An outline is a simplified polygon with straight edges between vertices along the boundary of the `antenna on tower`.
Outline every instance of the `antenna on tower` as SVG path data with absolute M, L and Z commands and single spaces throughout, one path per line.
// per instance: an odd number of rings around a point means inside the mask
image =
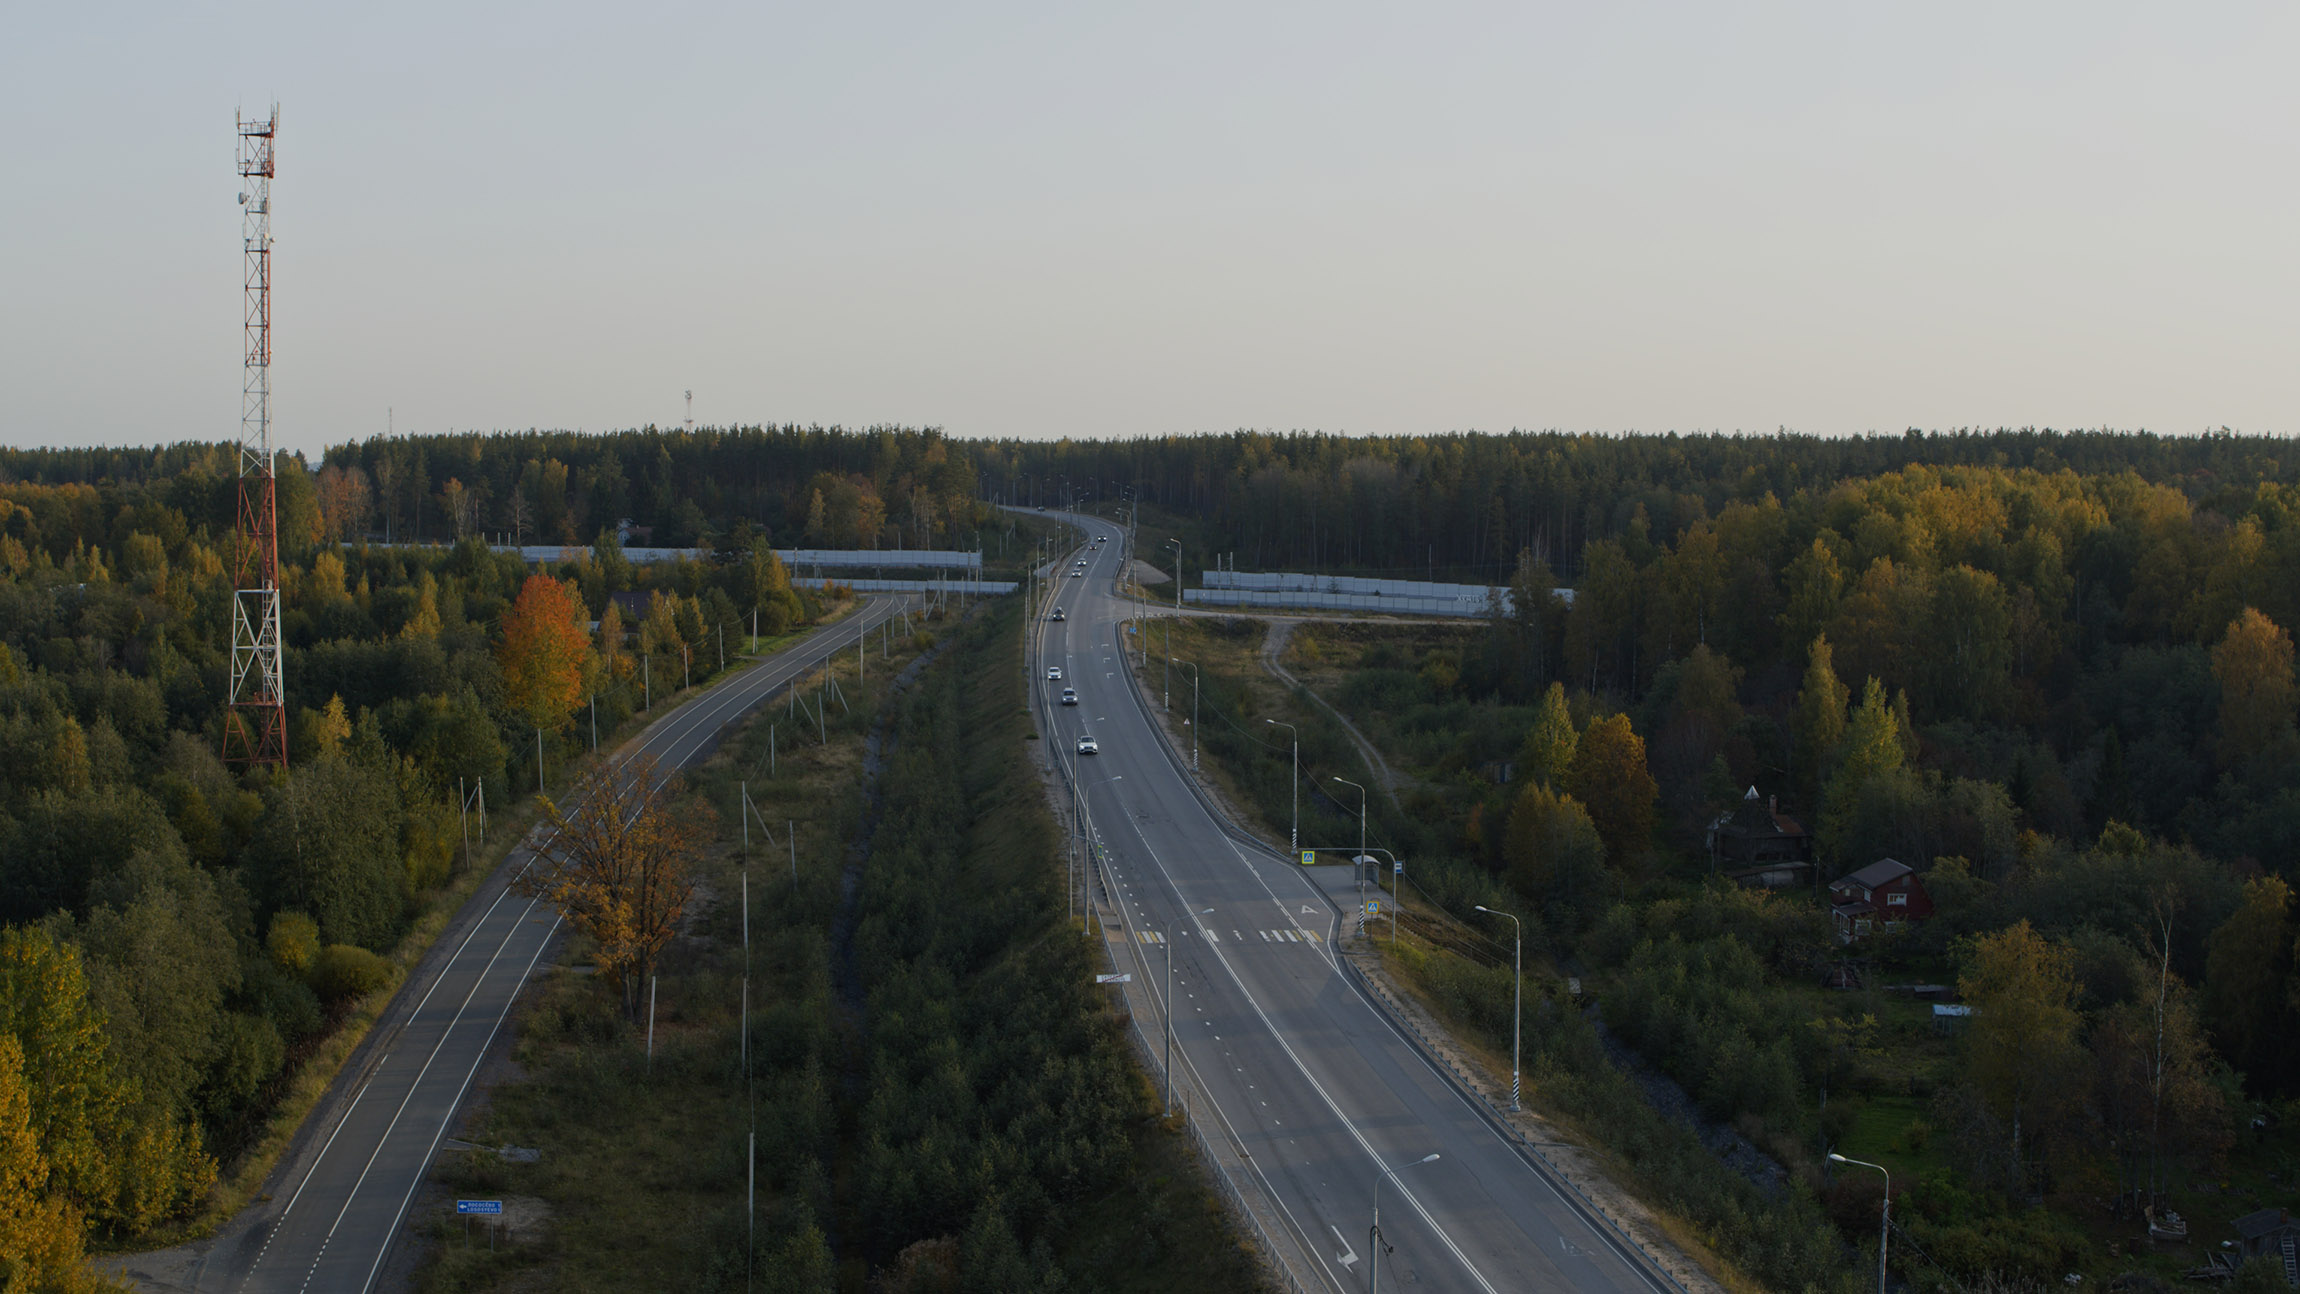
M 685 429 L 689 434 L 693 431 L 694 423 L 692 412 L 692 391 L 690 389 L 685 391 L 686 410 Z
M 238 447 L 239 477 L 229 693 L 222 743 L 226 763 L 287 768 L 287 751 L 277 559 L 275 457 L 269 434 L 269 364 L 271 353 L 269 187 L 275 172 L 274 146 L 279 112 L 276 103 L 265 120 L 236 117 L 238 173 L 244 183 L 238 199 L 243 211 L 243 415 Z

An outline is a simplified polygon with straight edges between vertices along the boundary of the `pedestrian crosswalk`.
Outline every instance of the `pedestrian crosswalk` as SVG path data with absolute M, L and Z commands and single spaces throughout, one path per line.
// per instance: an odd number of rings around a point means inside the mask
M 1319 944 L 1323 942 L 1322 936 L 1312 931 L 1289 928 L 1274 930 L 1262 930 L 1256 931 L 1262 941 L 1274 943 L 1296 943 Z M 1168 942 L 1165 933 L 1157 930 L 1136 930 L 1133 935 L 1139 943 L 1146 945 L 1160 945 Z M 1218 932 L 1209 928 L 1202 928 L 1197 932 L 1210 942 L 1222 942 Z

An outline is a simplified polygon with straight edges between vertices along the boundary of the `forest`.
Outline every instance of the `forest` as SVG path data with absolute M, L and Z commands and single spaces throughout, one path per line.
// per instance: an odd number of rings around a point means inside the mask
M 0 1211 L 27 1219 L 20 1261 L 163 1234 L 197 1217 L 263 1131 L 289 1080 L 359 998 L 389 980 L 388 952 L 458 873 L 471 795 L 507 808 L 602 735 L 739 648 L 818 614 L 771 555 L 773 544 L 972 546 L 993 502 L 1139 508 L 1141 552 L 1179 538 L 1186 563 L 1473 580 L 1511 588 L 1515 608 L 1445 637 L 1311 640 L 1346 665 L 1320 686 L 1416 775 L 1422 794 L 1378 823 L 1443 899 L 1519 894 L 1538 900 L 1544 954 L 1608 976 L 1607 1020 L 1720 1115 L 1797 1162 L 1863 1129 L 1822 1110 L 1829 1081 L 1858 1085 L 1870 1111 L 1897 1100 L 1939 1132 L 1918 1160 L 1946 1166 L 1936 1218 L 1982 1218 L 1985 1202 L 2196 1183 L 2243 1153 L 2251 1118 L 2286 1119 L 2300 1070 L 2293 843 L 2300 838 L 2300 771 L 2291 634 L 2300 617 L 2300 465 L 2288 439 L 2021 430 L 1871 437 L 1475 435 L 1382 439 L 1252 433 L 1123 441 L 963 441 L 926 429 L 753 428 L 381 438 L 281 460 L 279 498 L 291 772 L 276 779 L 219 762 L 235 487 L 231 446 L 0 451 Z M 1835 956 L 1822 899 L 1706 903 L 1708 828 L 1751 787 L 1809 831 L 1820 885 L 1885 856 L 1918 868 L 1942 914 L 1869 953 L 1881 969 L 2015 995 L 2056 1042 L 2050 1069 L 1987 1060 L 1988 1026 L 1931 1051 L 1950 1080 L 1915 1093 L 1856 1011 L 1837 1033 L 1802 1027 L 1810 970 Z M 578 688 L 545 705 L 520 680 L 513 611 L 533 572 L 487 540 L 564 546 L 543 569 L 585 630 Z M 948 1191 L 919 1182 L 899 1201 L 927 1235 L 956 1225 Z M 712 550 L 707 561 L 635 566 L 619 539 Z M 918 950 L 886 949 L 878 992 L 900 1002 Z M 2186 1086 L 2131 1085 L 2142 1053 Z M 1239 744 L 1231 762 L 1262 768 L 1268 750 Z
M 1204 562 L 1412 575 L 1414 562 L 1507 586 L 1512 605 L 1468 626 L 1302 627 L 1280 659 L 1404 775 L 1395 804 L 1372 796 L 1373 840 L 1408 859 L 1427 938 L 1392 963 L 1475 1033 L 1508 1049 L 1507 947 L 1473 915 L 1477 904 L 1528 911 L 1529 954 L 1547 968 L 1528 994 L 1580 980 L 1610 1037 L 1676 1082 L 1705 1119 L 1744 1138 L 1833 1216 L 1845 1245 L 1874 1234 L 1876 1188 L 1830 1168 L 1832 1150 L 1889 1161 L 1913 1279 L 2049 1281 L 2072 1269 L 2110 1277 L 2148 1210 L 2179 1209 L 2216 1237 L 2237 1213 L 2294 1203 L 2300 984 L 2300 917 L 2291 900 L 2300 814 L 2292 629 L 2300 612 L 2300 538 L 2289 441 L 2021 435 L 1859 441 L 1601 441 L 1584 454 L 1558 436 L 1356 444 L 1308 436 L 1073 448 L 1072 471 L 1119 462 L 1162 469 L 1140 492 L 1141 552 L 1177 539 Z M 1301 724 L 1305 832 L 1322 842 L 1350 839 L 1358 801 L 1326 782 L 1371 771 L 1329 713 L 1269 677 L 1253 650 L 1262 626 L 1213 621 L 1177 632 L 1176 655 L 1207 664 L 1201 741 L 1277 838 L 1289 829 L 1289 752 L 1261 720 Z M 1539 1050 L 1563 1112 L 1605 1123 L 1716 1246 L 1775 1288 L 1820 1281 L 1832 1265 L 1784 1238 L 1801 1225 L 1793 1199 L 1693 1171 L 1641 1117 L 1580 1020 L 1545 1006 Z M 1752 813 L 1790 823 L 1816 868 L 1782 891 L 1737 889 L 1720 879 L 1713 834 L 1754 794 Z M 1823 886 L 1886 858 L 1911 866 L 1936 910 L 1846 942 Z M 1974 1011 L 1953 1031 L 1892 985 L 1928 985 Z M 1460 529 L 1482 497 L 1496 500 L 1501 530 Z
M 642 435 L 574 441 L 579 498 L 543 439 L 514 451 L 508 438 L 343 446 L 317 468 L 283 456 L 278 495 L 289 771 L 282 777 L 220 761 L 234 548 L 232 446 L 182 445 L 151 451 L 4 451 L 0 468 L 0 1038 L 0 1212 L 26 1221 L 1 1228 L 11 1269 L 69 1272 L 82 1245 L 146 1243 L 201 1220 L 248 1155 L 279 1142 L 271 1123 L 305 1063 L 324 1051 L 359 1002 L 395 981 L 398 945 L 463 874 L 480 805 L 515 822 L 539 784 L 642 710 L 715 675 L 726 661 L 815 617 L 838 591 L 796 592 L 769 544 L 772 524 L 813 511 L 822 527 L 882 525 L 882 484 L 902 501 L 904 524 L 947 540 L 975 507 L 932 434 L 891 431 L 751 437 L 751 477 Z M 616 537 L 623 507 L 679 525 L 700 497 L 715 509 L 711 560 L 636 565 Z M 538 572 L 481 540 L 494 523 L 567 542 L 565 558 Z M 575 642 L 535 632 L 555 619 Z

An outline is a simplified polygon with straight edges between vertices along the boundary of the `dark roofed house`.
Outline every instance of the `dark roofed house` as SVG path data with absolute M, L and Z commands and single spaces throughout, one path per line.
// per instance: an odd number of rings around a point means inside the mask
M 1712 823 L 1707 834 L 1713 869 L 1743 885 L 1779 888 L 1806 883 L 1813 867 L 1810 835 L 1798 821 L 1778 811 L 1777 797 L 1762 798 L 1752 785 L 1738 805 Z
M 2300 1221 L 2296 1221 L 2288 1209 L 2270 1208 L 2260 1210 L 2235 1220 L 2234 1226 L 2238 1233 L 2239 1245 L 2245 1259 L 2264 1256 L 2281 1264 L 2288 1285 L 2300 1289 Z
M 1921 881 L 1908 865 L 1887 857 L 1869 865 L 1831 884 L 1832 918 L 1840 941 L 1848 943 L 1871 934 L 1879 922 L 1889 932 L 1908 922 L 1929 919 L 1935 908 Z

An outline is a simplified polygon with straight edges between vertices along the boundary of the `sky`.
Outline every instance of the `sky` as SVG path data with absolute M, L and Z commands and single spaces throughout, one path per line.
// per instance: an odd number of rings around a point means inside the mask
M 931 424 L 961 436 L 1141 436 L 1256 428 L 1394 435 L 1469 430 L 1857 432 L 2010 425 L 2300 433 L 2299 6 L 2089 3 L 1149 4 L 389 4 L 385 5 L 106 3 L 15 7 L 0 38 L 8 200 L 0 203 L 0 443 L 78 445 L 234 438 L 239 424 L 241 294 L 234 113 L 281 107 L 274 213 L 274 441 L 303 452 L 386 431 L 619 427 L 697 423 Z

